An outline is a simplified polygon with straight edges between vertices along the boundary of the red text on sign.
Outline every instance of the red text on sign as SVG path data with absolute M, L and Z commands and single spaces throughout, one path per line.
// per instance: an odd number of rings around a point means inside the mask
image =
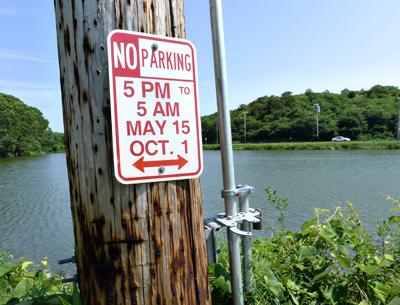
M 133 140 L 130 146 L 130 150 L 133 156 L 140 156 L 144 153 L 151 156 L 157 155 L 160 151 L 161 148 L 161 152 L 164 156 L 166 153 L 166 144 L 169 143 L 169 140 L 150 140 L 143 142 L 139 140 Z
M 141 67 L 149 66 L 150 68 L 161 69 L 175 70 L 182 71 L 192 71 L 192 59 L 190 55 L 181 53 L 165 51 L 157 50 L 159 51 L 152 51 L 150 56 L 146 49 L 141 49 L 141 60 L 142 58 Z
M 170 85 L 169 83 L 165 83 L 162 89 L 162 85 L 158 82 L 153 83 L 148 81 L 143 81 L 142 84 L 142 97 L 145 98 L 147 94 L 152 92 L 155 91 L 155 97 L 158 98 L 170 98 Z
M 166 120 L 160 121 L 157 120 L 153 122 L 154 121 L 146 121 L 127 121 L 127 135 L 130 136 L 148 135 L 148 134 L 152 135 L 161 134 L 159 135 L 164 135 L 164 129 L 166 124 Z

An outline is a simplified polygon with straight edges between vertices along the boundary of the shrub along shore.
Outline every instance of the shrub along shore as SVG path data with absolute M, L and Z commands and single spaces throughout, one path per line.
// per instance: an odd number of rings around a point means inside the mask
M 233 143 L 233 150 L 362 150 L 393 149 L 400 149 L 400 141 L 392 140 L 380 140 L 378 141 L 362 141 L 340 142 L 294 142 L 272 143 Z M 203 150 L 220 150 L 220 144 L 203 144 Z
M 267 188 L 269 203 L 280 213 L 274 227 L 269 230 L 271 235 L 254 239 L 252 248 L 253 284 L 253 292 L 245 295 L 245 305 L 285 304 L 290 305 L 306 304 L 311 305 L 400 305 L 400 201 L 388 196 L 390 212 L 385 220 L 376 224 L 376 230 L 370 233 L 364 229 L 358 210 L 351 204 L 344 208 L 338 207 L 331 211 L 324 209 L 314 209 L 314 215 L 305 222 L 298 231 L 286 231 L 286 220 L 288 204 L 287 199 L 279 197 L 273 189 Z M 232 305 L 228 259 L 227 243 L 220 243 L 219 263 L 209 266 L 210 281 L 213 305 Z
M 343 208 L 338 207 L 332 211 L 324 209 L 314 209 L 314 214 L 301 227 L 298 231 L 290 231 L 286 229 L 286 219 L 288 208 L 288 200 L 278 196 L 272 188 L 266 189 L 268 201 L 279 215 L 274 225 L 269 228 L 270 235 L 254 239 L 252 248 L 253 262 L 253 291 L 245 295 L 246 305 L 272 305 L 276 304 L 297 305 L 303 304 L 316 305 L 348 304 L 357 305 L 400 305 L 400 201 L 388 196 L 388 208 L 392 207 L 386 219 L 376 224 L 376 232 L 369 232 L 365 230 L 361 221 L 359 211 L 351 204 Z M 22 304 L 27 305 L 82 305 L 76 285 L 61 283 L 64 276 L 59 274 L 51 275 L 47 269 L 48 265 L 46 259 L 39 264 L 21 259 L 16 259 L 0 250 L 0 305 Z M 209 265 L 209 279 L 213 305 L 232 305 L 231 279 L 228 266 L 228 253 L 226 244 L 223 240 L 220 244 L 219 264 Z

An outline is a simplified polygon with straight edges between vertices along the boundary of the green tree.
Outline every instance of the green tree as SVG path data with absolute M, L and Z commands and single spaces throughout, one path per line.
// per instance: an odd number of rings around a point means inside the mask
M 303 94 L 294 95 L 291 91 L 284 92 L 281 96 L 264 96 L 259 98 L 247 105 L 242 104 L 236 109 L 231 111 L 232 135 L 234 141 L 244 142 L 244 131 L 243 112 L 247 111 L 247 142 L 299 141 L 306 141 L 315 140 L 316 130 L 316 113 L 315 104 L 319 103 L 322 111 L 319 115 L 319 125 L 320 129 L 319 140 L 328 140 L 337 135 L 348 136 L 354 140 L 361 139 L 393 139 L 396 131 L 398 107 L 395 101 L 396 96 L 400 94 L 398 87 L 377 85 L 368 90 L 363 89 L 356 91 L 345 89 L 339 94 L 332 93 L 328 91 L 317 93 L 309 89 Z M 203 138 L 207 138 L 207 143 L 216 143 L 216 113 L 202 117 Z
M 7 94 L 0 93 L 0 157 L 28 155 L 36 154 L 55 150 L 55 143 L 58 152 L 63 149 L 63 141 L 59 135 L 56 137 L 49 127 L 49 123 L 38 109 L 25 105 L 22 101 L 15 97 Z

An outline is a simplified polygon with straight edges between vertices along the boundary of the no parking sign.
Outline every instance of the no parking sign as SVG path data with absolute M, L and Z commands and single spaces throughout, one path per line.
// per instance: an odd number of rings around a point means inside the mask
M 115 30 L 108 35 L 108 55 L 113 136 L 114 166 L 116 178 L 122 183 L 127 184 L 183 179 L 198 177 L 203 169 L 202 157 L 201 126 L 199 110 L 195 47 L 187 40 L 151 35 L 127 31 Z

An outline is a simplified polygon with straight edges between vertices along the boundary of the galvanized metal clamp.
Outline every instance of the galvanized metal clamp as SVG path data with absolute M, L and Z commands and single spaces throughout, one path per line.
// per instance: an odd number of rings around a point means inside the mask
M 250 208 L 248 212 L 238 212 L 236 217 L 227 217 L 224 213 L 218 214 L 218 216 L 212 219 L 206 220 L 205 225 L 207 226 L 211 223 L 216 223 L 220 225 L 220 227 L 224 227 L 228 228 L 232 232 L 241 236 L 252 236 L 252 232 L 248 232 L 238 229 L 238 224 L 240 224 L 244 221 L 251 223 L 257 223 L 261 222 L 261 213 L 259 209 Z M 215 224 L 211 225 L 215 230 Z
M 245 231 L 239 229 L 237 225 L 245 221 L 255 224 L 261 222 L 261 212 L 259 209 L 249 208 L 247 212 L 238 212 L 235 217 L 230 216 L 226 216 L 225 213 L 219 213 L 216 217 L 209 219 L 205 220 L 205 226 L 211 229 L 217 230 L 221 227 L 225 227 L 235 234 L 242 236 L 251 236 L 253 233 Z M 246 185 L 245 186 L 239 185 L 238 187 L 232 190 L 222 190 L 220 195 L 224 198 L 229 197 L 244 197 L 249 195 L 254 192 L 254 187 Z
M 243 237 L 251 237 L 252 235 L 251 230 L 248 231 L 239 229 L 239 225 L 244 222 L 252 223 L 255 230 L 257 225 L 261 230 L 262 215 L 261 210 L 248 207 L 248 200 L 247 201 L 245 211 L 238 212 L 235 217 L 228 216 L 224 213 L 220 213 L 216 216 L 211 218 L 205 219 L 204 223 L 205 235 L 207 250 L 208 263 L 217 263 L 217 255 L 218 251 L 214 234 L 222 228 L 226 228 L 236 235 Z M 254 192 L 254 187 L 250 186 L 244 186 L 240 185 L 232 190 L 222 190 L 221 193 L 222 197 L 235 197 L 240 199 L 238 201 L 249 199 L 247 197 Z

